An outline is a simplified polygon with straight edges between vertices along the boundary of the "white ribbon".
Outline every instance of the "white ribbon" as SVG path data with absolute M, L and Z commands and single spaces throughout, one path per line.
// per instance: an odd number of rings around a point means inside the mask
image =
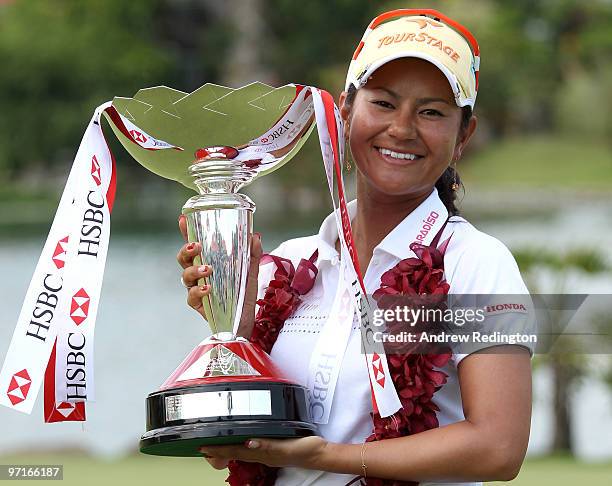
M 44 379 L 45 385 L 45 421 L 85 420 L 83 402 L 94 398 L 93 343 L 95 325 L 110 233 L 110 216 L 114 199 L 116 174 L 112 155 L 105 140 L 100 124 L 102 113 L 134 142 L 149 150 L 181 149 L 151 136 L 123 117 L 107 102 L 97 108 L 88 125 L 75 158 L 51 228 L 26 295 L 0 376 L 0 404 L 30 414 Z
M 359 314 L 361 325 L 362 346 L 366 353 L 366 359 L 372 392 L 373 409 L 383 417 L 390 416 L 402 407 L 391 378 L 383 344 L 373 339 L 374 334 L 369 303 L 365 296 L 366 292 L 353 242 L 350 220 L 344 194 L 344 187 L 341 169 L 344 157 L 342 141 L 344 137 L 341 118 L 330 94 L 313 88 L 316 119 L 321 147 L 329 188 L 333 203 L 341 246 L 341 269 L 340 274 L 348 277 L 355 308 Z M 407 234 L 403 231 L 402 238 L 408 242 L 415 241 L 426 245 L 431 242 L 448 217 L 448 211 L 434 190 L 430 197 L 410 214 L 411 225 Z M 311 374 L 317 371 L 313 363 L 324 362 L 323 351 L 328 352 L 332 349 L 344 350 L 349 339 L 351 323 L 342 323 L 350 329 L 341 330 L 334 328 L 340 323 L 329 318 L 319 340 L 334 338 L 335 346 L 318 342 L 311 363 Z M 338 353 L 339 359 L 334 360 L 335 369 L 331 375 L 330 385 L 335 385 L 342 358 Z M 329 408 L 333 397 L 334 388 L 328 388 Z M 406 243 L 406 257 L 415 256 Z M 321 419 L 325 420 L 330 416 L 327 408 Z M 347 285 L 344 278 L 340 278 L 338 286 Z M 329 120 L 334 122 L 336 130 L 329 128 Z M 315 383 L 316 379 L 311 376 L 309 383 Z M 337 190 L 338 203 L 336 202 L 335 189 Z M 336 177 L 336 184 L 334 188 L 334 172 Z M 343 293 L 338 291 L 336 299 Z
M 296 93 L 294 98 L 288 106 L 288 108 L 273 126 L 263 134 L 249 142 L 246 148 L 247 152 L 251 154 L 263 154 L 272 152 L 283 149 L 295 142 L 298 134 L 303 130 L 312 117 L 313 111 L 312 103 L 309 99 L 312 88 L 301 85 L 296 85 Z M 257 106 L 257 99 L 250 102 L 252 105 Z
M 310 415 L 315 423 L 324 424 L 328 423 L 339 373 L 351 333 L 355 310 L 354 301 L 350 292 L 350 285 L 345 280 L 345 265 L 340 265 L 339 280 L 334 300 L 327 320 L 323 327 L 311 356 L 309 368 L 308 382 Z
M 373 409 L 384 417 L 391 415 L 401 408 L 401 403 L 391 379 L 383 380 L 375 380 L 374 365 L 387 377 L 390 376 L 387 362 L 382 343 L 373 342 L 371 346 L 364 341 L 366 335 L 373 333 L 372 327 L 370 306 L 365 296 L 365 290 L 353 241 L 349 215 L 344 195 L 344 186 L 341 171 L 341 165 L 344 157 L 343 150 L 343 143 L 339 143 L 343 138 L 342 122 L 338 109 L 329 93 L 313 89 L 314 104 L 318 131 L 325 168 L 337 222 L 339 238 L 341 245 L 341 265 L 344 265 L 351 285 L 350 290 L 361 322 L 362 340 L 365 350 L 375 350 L 365 353 L 372 392 Z M 337 204 L 334 193 L 334 171 L 336 175 L 336 186 L 339 201 Z M 328 120 L 333 121 L 336 127 L 329 127 Z M 343 285 L 343 281 L 339 281 L 339 285 Z
M 0 376 L 0 403 L 21 412 L 31 413 L 57 336 L 63 328 L 63 314 L 68 312 L 74 292 L 73 285 L 66 285 L 66 276 L 73 261 L 79 240 L 83 214 L 83 197 L 87 195 L 85 189 L 90 187 L 87 178 L 93 185 L 95 177 L 101 186 L 103 176 L 107 187 L 111 172 L 104 157 L 99 159 L 87 148 L 101 132 L 99 124 L 101 110 L 109 105 L 105 104 L 98 108 L 91 119 L 72 167 L 54 220 L 26 295 Z M 95 320 L 95 314 L 89 313 L 89 324 Z M 92 289 L 90 298 L 98 300 Z M 103 245 L 101 232 L 97 241 Z M 107 171 L 108 175 L 102 176 Z
M 55 398 L 57 402 L 94 401 L 93 341 L 95 325 L 110 235 L 110 210 L 107 197 L 113 174 L 113 164 L 112 155 L 104 139 L 100 125 L 101 113 L 111 105 L 107 102 L 96 110 L 75 157 L 74 165 L 79 168 L 77 187 L 73 188 L 73 203 L 67 225 L 70 235 L 66 251 L 67 258 L 64 276 L 64 298 L 58 313 L 57 327 L 58 331 L 56 355 L 55 382 Z

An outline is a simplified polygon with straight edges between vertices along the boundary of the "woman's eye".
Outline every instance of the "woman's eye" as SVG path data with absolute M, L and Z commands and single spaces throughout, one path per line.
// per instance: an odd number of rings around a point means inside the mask
M 392 104 L 386 101 L 382 100 L 375 100 L 377 101 L 373 101 L 373 103 L 379 106 L 386 108 L 394 108 Z
M 433 109 L 425 109 L 427 110 L 423 110 L 421 113 L 428 116 L 443 116 L 443 114 L 437 110 Z

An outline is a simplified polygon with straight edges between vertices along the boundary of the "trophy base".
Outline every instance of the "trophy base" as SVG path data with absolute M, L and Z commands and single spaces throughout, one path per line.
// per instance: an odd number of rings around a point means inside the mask
M 317 435 L 317 426 L 310 421 L 306 404 L 306 389 L 300 385 L 278 382 L 226 382 L 214 383 L 163 390 L 150 394 L 147 399 L 147 431 L 140 440 L 140 452 L 152 455 L 187 457 L 202 457 L 198 447 L 205 445 L 222 445 L 243 443 L 249 438 L 295 438 Z
M 316 435 L 316 428 L 306 422 L 283 422 L 273 423 L 263 420 L 224 422 L 220 424 L 206 424 L 168 427 L 143 434 L 140 443 L 140 452 L 151 455 L 183 457 L 203 457 L 198 448 L 207 445 L 223 445 L 240 444 L 251 438 L 269 438 L 273 439 L 292 438 L 297 438 Z

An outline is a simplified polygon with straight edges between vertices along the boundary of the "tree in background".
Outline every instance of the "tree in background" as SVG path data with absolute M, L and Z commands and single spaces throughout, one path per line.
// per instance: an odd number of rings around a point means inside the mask
M 13 2 L 0 7 L 0 64 L 2 68 L 0 79 L 0 103 L 3 112 L 0 121 L 0 177 L 6 180 L 30 167 L 43 172 L 52 165 L 70 160 L 83 132 L 87 119 L 95 107 L 115 94 L 132 92 L 139 87 L 173 77 L 170 53 L 157 46 L 152 32 L 153 18 L 158 2 L 109 0 L 47 2 L 36 0 Z
M 27 190 L 30 183 L 15 184 L 36 174 L 41 188 L 60 186 L 92 108 L 116 95 L 131 95 L 141 87 L 165 84 L 188 92 L 206 82 L 242 84 L 256 78 L 278 85 L 293 82 L 317 85 L 337 95 L 342 88 L 349 59 L 370 18 L 387 9 L 424 7 L 421 1 L 311 0 L 303 4 L 294 0 L 112 0 L 15 0 L 0 3 L 0 107 L 0 178 L 6 198 Z M 476 109 L 480 121 L 476 149 L 510 134 L 534 134 L 561 131 L 589 141 L 593 135 L 612 141 L 612 58 L 612 7 L 608 0 L 559 0 L 554 2 L 526 0 L 432 0 L 427 4 L 468 25 L 480 41 L 482 52 L 481 88 Z M 305 201 L 324 201 L 325 186 L 316 136 L 311 138 L 294 162 L 272 176 L 284 190 L 289 208 L 298 211 Z M 123 163 L 122 178 L 137 186 L 152 183 L 135 164 Z M 58 179 L 47 177 L 57 170 Z M 121 150 L 117 159 L 127 158 Z
M 553 377 L 553 395 L 552 400 L 554 420 L 554 428 L 551 453 L 574 453 L 574 443 L 572 433 L 572 396 L 579 379 L 587 374 L 589 370 L 588 350 L 580 347 L 577 340 L 557 339 L 552 342 L 551 350 L 539 357 L 539 362 L 551 369 Z M 513 252 L 532 294 L 545 293 L 555 294 L 558 300 L 563 300 L 569 289 L 568 276 L 573 270 L 593 276 L 610 270 L 603 256 L 595 250 L 579 249 L 562 254 L 543 249 L 526 249 Z M 554 272 L 555 278 L 552 288 L 542 289 L 536 277 L 543 268 Z M 609 319 L 591 323 L 593 332 L 602 331 L 609 335 L 612 329 Z M 558 315 L 552 314 L 553 329 L 561 329 Z M 608 359 L 609 372 L 612 377 L 612 367 Z M 558 308 L 565 308 L 560 301 Z

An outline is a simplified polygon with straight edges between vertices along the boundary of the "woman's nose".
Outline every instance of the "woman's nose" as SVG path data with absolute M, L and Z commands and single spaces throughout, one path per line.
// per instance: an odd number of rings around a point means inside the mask
M 412 116 L 400 112 L 393 118 L 388 128 L 388 132 L 390 136 L 399 140 L 411 140 L 416 138 L 417 134 L 415 122 Z

